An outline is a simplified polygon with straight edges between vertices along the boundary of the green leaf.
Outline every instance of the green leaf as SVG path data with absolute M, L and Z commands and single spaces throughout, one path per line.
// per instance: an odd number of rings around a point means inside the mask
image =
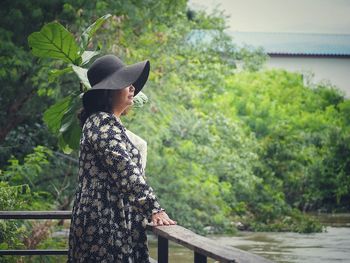
M 81 130 L 77 116 L 77 111 L 81 105 L 81 101 L 80 96 L 75 92 L 50 107 L 44 114 L 44 120 L 46 124 L 54 134 L 58 135 L 58 143 L 61 150 L 66 153 L 70 153 L 74 149 L 78 149 Z
M 34 55 L 43 58 L 47 58 L 60 59 L 68 63 L 71 63 L 79 65 L 81 62 L 81 58 L 79 54 L 79 48 L 74 39 L 73 35 L 65 28 L 61 24 L 56 22 L 46 24 L 39 32 L 34 32 L 28 37 L 28 41 Z
M 79 78 L 82 84 L 88 89 L 92 88 L 91 87 L 89 81 L 87 77 L 87 69 L 83 68 L 78 66 L 72 65 L 72 68 L 73 70 Z
M 74 115 L 75 119 L 75 120 L 70 123 L 70 128 L 63 133 L 62 132 L 62 137 L 66 145 L 63 149 L 62 147 L 63 152 L 67 153 L 71 153 L 66 150 L 69 146 L 69 149 L 76 150 L 79 148 L 79 144 L 81 132 L 81 128 L 80 126 L 76 115 L 72 113 L 72 118 L 73 116 Z
M 62 133 L 62 138 L 64 142 L 68 145 L 70 149 L 77 149 L 79 146 L 79 142 L 81 133 L 81 129 L 77 115 L 76 116 L 78 110 L 81 106 L 81 101 L 80 96 L 75 96 L 73 100 L 71 102 L 69 106 L 62 119 L 61 124 L 60 133 Z M 62 150 L 65 151 L 67 147 L 66 145 Z
M 0 243 L 0 249 L 8 249 L 8 244 L 4 242 Z
M 62 134 L 59 134 L 58 137 L 58 145 L 61 150 L 66 154 L 70 154 L 73 150 L 73 149 L 69 147 L 69 146 L 65 141 Z
M 54 69 L 49 72 L 49 76 L 48 80 L 49 82 L 53 82 L 56 78 L 65 73 L 73 72 L 72 71 L 72 67 L 67 67 L 63 69 Z
M 84 51 L 82 55 L 82 62 L 81 66 L 88 64 L 92 58 L 100 54 L 100 52 L 98 51 Z
M 83 53 L 85 50 L 91 38 L 96 32 L 104 23 L 107 19 L 111 17 L 111 14 L 108 14 L 103 16 L 98 19 L 85 30 L 81 36 L 80 41 L 80 53 Z
M 137 108 L 141 108 L 142 107 L 148 102 L 148 98 L 144 93 L 140 91 L 134 98 L 134 103 L 133 107 Z
M 53 133 L 57 135 L 61 126 L 61 121 L 65 112 L 66 112 L 70 104 L 72 99 L 72 95 L 69 95 L 56 103 L 46 110 L 43 117 L 45 123 Z

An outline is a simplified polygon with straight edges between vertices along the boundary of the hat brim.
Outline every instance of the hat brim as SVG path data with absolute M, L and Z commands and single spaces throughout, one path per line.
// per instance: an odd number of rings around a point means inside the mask
M 150 64 L 149 60 L 145 60 L 134 64 L 125 66 L 118 71 L 112 74 L 102 81 L 98 83 L 85 92 L 86 95 L 89 91 L 103 89 L 109 89 L 113 90 L 126 88 L 132 84 L 135 88 L 134 97 L 141 91 L 147 80 L 149 75 L 150 68 Z

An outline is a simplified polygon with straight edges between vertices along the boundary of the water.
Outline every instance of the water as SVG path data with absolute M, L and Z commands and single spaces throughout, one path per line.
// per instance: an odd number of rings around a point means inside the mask
M 319 216 L 320 220 L 327 225 L 325 233 L 302 234 L 289 232 L 239 232 L 237 236 L 208 236 L 213 239 L 222 244 L 235 247 L 268 258 L 275 262 L 286 263 L 306 262 L 309 263 L 350 262 L 350 214 L 345 214 L 331 215 L 328 214 Z M 169 255 L 170 262 L 182 263 L 193 262 L 193 252 L 185 248 L 170 242 Z M 153 258 L 156 258 L 156 240 L 151 238 L 150 241 L 150 253 Z M 208 262 L 214 262 L 209 259 Z
M 245 250 L 262 256 L 270 259 L 276 262 L 286 263 L 303 262 L 313 263 L 340 262 L 350 262 L 350 228 L 344 227 L 327 227 L 327 232 L 321 233 L 307 234 L 272 232 L 261 232 L 257 233 L 249 232 L 241 233 L 241 236 L 235 237 L 212 237 L 221 243 Z

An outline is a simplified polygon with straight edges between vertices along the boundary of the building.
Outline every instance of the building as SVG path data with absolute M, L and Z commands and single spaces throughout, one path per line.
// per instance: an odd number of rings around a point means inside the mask
M 290 71 L 299 72 L 309 79 L 312 83 L 325 82 L 334 86 L 345 92 L 345 97 L 350 98 L 350 35 L 338 34 L 295 33 L 265 32 L 250 32 L 228 31 L 229 35 L 233 37 L 233 42 L 238 46 L 242 46 L 246 45 L 256 47 L 262 47 L 269 56 L 266 66 L 268 68 L 283 68 Z

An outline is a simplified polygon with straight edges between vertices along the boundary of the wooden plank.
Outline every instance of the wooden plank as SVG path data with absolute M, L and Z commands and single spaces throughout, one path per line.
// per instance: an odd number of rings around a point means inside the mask
M 0 211 L 0 219 L 71 219 L 71 211 Z
M 67 255 L 68 251 L 67 249 L 57 250 L 40 250 L 36 249 L 34 250 L 0 250 L 0 256 L 9 255 L 19 256 L 19 255 L 23 256 L 36 255 Z M 154 259 L 150 257 L 149 259 L 151 263 L 158 263 L 157 260 Z
M 13 255 L 17 256 L 18 255 L 66 255 L 68 254 L 68 250 L 66 249 L 50 249 L 52 250 L 46 249 L 45 250 L 39 249 L 32 249 L 34 250 L 27 249 L 29 250 L 0 250 L 0 255 Z
M 148 225 L 147 229 L 152 231 L 156 235 L 170 240 L 176 243 L 184 246 L 198 253 L 221 262 L 259 263 L 269 263 L 273 261 L 271 261 L 260 256 L 229 246 L 219 245 L 216 241 L 199 235 L 183 227 L 178 225 L 164 226 L 156 226 Z
M 248 263 L 252 262 L 261 263 L 270 263 L 271 261 L 257 255 L 229 246 L 218 245 L 214 240 L 198 235 L 191 231 L 178 225 L 164 226 L 157 226 L 155 227 L 149 224 L 146 229 L 151 231 L 156 235 L 184 246 L 195 252 L 222 262 L 235 262 Z M 71 219 L 71 211 L 0 211 L 0 219 Z M 18 252 L 22 254 L 27 252 Z M 57 252 L 49 252 L 53 254 Z
M 158 236 L 158 262 L 161 263 L 168 263 L 168 247 L 169 249 L 168 239 L 165 238 L 161 236 Z

